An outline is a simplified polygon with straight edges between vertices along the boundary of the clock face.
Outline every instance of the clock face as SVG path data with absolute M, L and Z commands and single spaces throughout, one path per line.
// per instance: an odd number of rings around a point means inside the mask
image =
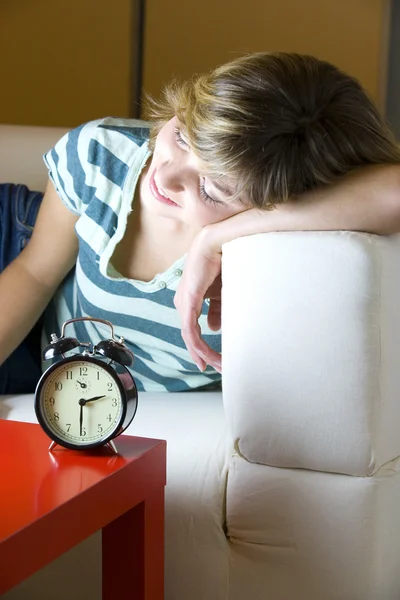
M 118 432 L 125 413 L 123 389 L 112 369 L 99 360 L 72 358 L 52 366 L 42 377 L 36 392 L 36 412 L 40 423 L 53 440 L 69 447 L 86 447 L 104 443 L 110 439 Z

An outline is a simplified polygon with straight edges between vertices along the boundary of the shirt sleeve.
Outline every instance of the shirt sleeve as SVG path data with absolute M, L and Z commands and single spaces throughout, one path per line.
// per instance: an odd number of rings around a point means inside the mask
M 86 123 L 72 130 L 63 136 L 50 151 L 45 154 L 43 158 L 49 172 L 49 176 L 59 195 L 69 210 L 78 215 L 83 214 L 96 193 L 96 188 L 93 184 L 94 180 L 96 165 L 93 159 L 93 148 L 96 144 L 99 133 L 99 128 L 105 120 L 98 120 Z
M 110 204 L 112 198 L 118 196 L 123 188 L 130 169 L 134 166 L 139 149 L 146 143 L 146 149 L 149 135 L 149 125 L 144 121 L 108 117 L 90 122 L 72 130 L 62 137 L 52 149 L 44 155 L 44 160 L 49 172 L 49 176 L 62 200 L 70 211 L 79 216 L 83 215 L 93 200 L 103 202 Z

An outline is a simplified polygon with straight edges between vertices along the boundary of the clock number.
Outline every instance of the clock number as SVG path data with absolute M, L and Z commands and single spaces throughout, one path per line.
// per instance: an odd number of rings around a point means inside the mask
M 86 429 L 84 428 L 82 428 L 82 432 L 81 434 L 82 436 L 86 436 L 87 434 Z
M 55 412 L 54 415 L 54 420 L 57 421 L 59 420 L 59 413 Z
M 71 425 L 72 424 L 68 423 L 66 424 L 67 432 L 69 432 L 70 431 Z
M 100 373 L 101 372 L 97 371 L 97 380 L 100 380 Z
M 102 433 L 103 432 L 103 428 L 101 424 L 98 424 L 98 433 Z
M 54 406 L 55 402 L 55 401 L 54 397 L 50 397 L 49 400 L 49 402 L 50 406 Z
M 61 382 L 56 382 L 55 385 L 55 389 L 56 391 L 60 391 L 64 388 L 63 387 Z
M 66 377 L 67 381 L 68 379 L 72 380 L 72 371 L 66 371 Z
M 112 416 L 110 413 L 107 417 L 107 418 L 109 421 L 110 423 L 112 420 Z
M 86 375 L 87 375 L 87 367 L 80 367 L 80 374 L 81 376 Z
M 110 382 L 107 383 L 108 389 L 108 390 L 110 393 L 113 389 L 113 384 Z
M 117 400 L 118 399 L 114 398 L 112 400 L 112 407 L 117 407 Z

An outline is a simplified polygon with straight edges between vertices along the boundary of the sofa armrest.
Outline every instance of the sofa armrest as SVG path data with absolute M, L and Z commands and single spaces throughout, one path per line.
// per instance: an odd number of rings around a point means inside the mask
M 273 466 L 308 469 L 364 476 L 369 475 L 400 454 L 400 403 L 398 397 L 400 378 L 398 351 L 400 339 L 400 236 L 381 237 L 375 235 L 344 231 L 340 232 L 295 232 L 262 234 L 238 239 L 225 245 L 223 249 L 222 345 L 223 355 L 223 394 L 226 414 L 237 451 L 249 461 Z
M 42 157 L 69 129 L 57 127 L 44 127 L 0 124 L 0 183 L 24 183 L 31 189 L 37 191 L 44 191 L 47 180 L 47 171 Z

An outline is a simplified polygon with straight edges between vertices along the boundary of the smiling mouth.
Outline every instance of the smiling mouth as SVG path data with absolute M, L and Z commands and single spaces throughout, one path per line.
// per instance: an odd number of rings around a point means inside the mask
M 179 207 L 179 205 L 166 196 L 158 187 L 155 181 L 154 175 L 154 171 L 150 177 L 149 184 L 150 190 L 154 198 L 160 202 L 166 204 L 170 206 Z

